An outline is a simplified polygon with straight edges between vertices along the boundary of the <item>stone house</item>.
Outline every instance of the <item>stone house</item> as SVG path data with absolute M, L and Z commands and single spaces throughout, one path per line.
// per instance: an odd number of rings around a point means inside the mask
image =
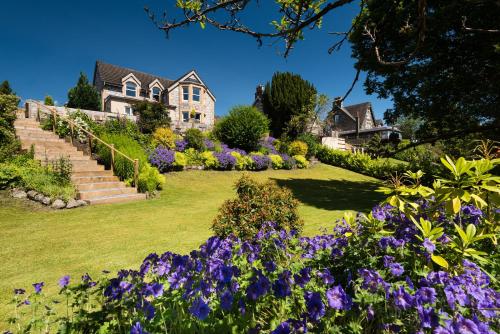
M 144 100 L 161 103 L 165 105 L 171 120 L 172 128 L 178 132 L 183 132 L 189 128 L 197 128 L 201 130 L 209 130 L 213 127 L 215 120 L 215 104 L 216 98 L 193 69 L 176 80 L 172 80 L 135 70 L 97 61 L 95 65 L 93 83 L 101 95 L 101 104 L 104 112 L 126 116 L 134 115 L 133 105 L 137 102 Z
M 388 140 L 391 138 L 401 139 L 401 133 L 399 129 L 394 127 L 383 126 L 382 121 L 375 119 L 372 105 L 370 101 L 348 106 L 344 106 L 339 98 L 334 101 L 332 109 L 327 118 L 326 122 L 329 132 L 331 132 L 333 137 L 337 137 L 344 138 L 348 144 L 355 145 L 361 145 L 369 140 L 378 133 L 383 141 Z

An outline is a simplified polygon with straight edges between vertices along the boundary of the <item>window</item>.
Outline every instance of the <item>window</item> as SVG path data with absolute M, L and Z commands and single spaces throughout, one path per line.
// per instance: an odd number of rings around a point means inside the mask
M 194 118 L 195 120 L 195 122 L 201 122 L 201 113 L 196 113 Z
M 137 96 L 136 92 L 137 86 L 134 82 L 129 81 L 127 82 L 126 83 L 126 96 L 136 97 Z
M 125 109 L 125 114 L 131 116 L 133 115 L 133 108 L 129 106 L 126 106 Z
M 200 97 L 201 89 L 198 87 L 193 87 L 193 93 L 192 100 L 198 102 L 200 101 Z
M 183 101 L 188 101 L 189 99 L 189 88 L 188 86 L 184 86 L 182 87 L 183 95 Z
M 155 101 L 159 102 L 160 100 L 160 88 L 156 87 L 153 87 L 152 92 L 152 97 Z
M 334 123 L 338 125 L 341 119 L 341 115 L 340 114 L 336 114 L 334 117 Z
M 189 122 L 190 116 L 190 112 L 184 112 L 182 113 L 183 117 L 183 121 L 185 122 Z

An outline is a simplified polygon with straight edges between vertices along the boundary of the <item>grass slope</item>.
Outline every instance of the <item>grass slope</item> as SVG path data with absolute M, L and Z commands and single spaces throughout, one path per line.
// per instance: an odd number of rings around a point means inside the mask
M 136 268 L 145 256 L 151 252 L 163 252 L 167 250 L 186 253 L 195 248 L 211 235 L 210 226 L 219 206 L 227 199 L 235 196 L 233 185 L 243 172 L 190 171 L 168 174 L 166 188 L 158 199 L 128 203 L 87 207 L 70 210 L 55 211 L 8 197 L 4 191 L 0 196 L 0 268 L 0 330 L 10 310 L 7 304 L 12 296 L 12 289 L 16 287 L 31 288 L 31 283 L 44 280 L 49 291 L 56 291 L 58 279 L 67 273 L 76 278 L 86 272 L 96 276 L 104 269 L 114 271 L 121 268 Z M 289 187 L 301 202 L 300 213 L 305 222 L 305 235 L 318 234 L 321 227 L 328 227 L 347 210 L 367 211 L 382 197 L 373 191 L 379 184 L 375 179 L 342 169 L 321 164 L 305 170 L 253 172 L 252 176 L 259 180 L 274 179 L 281 185 Z

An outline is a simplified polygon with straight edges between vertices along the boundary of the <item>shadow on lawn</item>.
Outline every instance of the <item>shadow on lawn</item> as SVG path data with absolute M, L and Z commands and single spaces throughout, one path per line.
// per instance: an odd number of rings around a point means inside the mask
M 328 180 L 308 179 L 273 179 L 281 186 L 285 186 L 292 190 L 295 197 L 303 203 L 307 205 L 322 209 L 333 210 L 351 210 L 367 212 L 375 205 L 383 199 L 384 195 L 375 191 L 380 185 L 380 183 L 367 181 L 358 181 L 340 180 L 332 179 Z

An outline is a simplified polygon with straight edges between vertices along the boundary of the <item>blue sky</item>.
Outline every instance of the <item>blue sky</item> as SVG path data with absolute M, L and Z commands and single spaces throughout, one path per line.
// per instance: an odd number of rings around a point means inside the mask
M 355 74 L 348 44 L 339 52 L 329 55 L 327 50 L 335 39 L 327 32 L 346 30 L 357 10 L 357 4 L 328 15 L 321 30 L 306 32 L 305 41 L 300 42 L 286 60 L 280 55 L 281 45 L 265 45 L 259 48 L 255 40 L 248 36 L 230 32 L 224 32 L 209 28 L 203 30 L 198 26 L 173 31 L 168 39 L 148 18 L 143 9 L 147 5 L 153 10 L 172 7 L 176 0 L 80 1 L 19 1 L 4 1 L 0 13 L 0 46 L 0 81 L 7 79 L 16 92 L 23 98 L 43 99 L 44 95 L 52 95 L 59 105 L 66 102 L 68 89 L 74 86 L 81 70 L 92 80 L 95 61 L 99 60 L 175 79 L 192 68 L 196 70 L 217 98 L 216 114 L 223 115 L 234 105 L 252 103 L 256 85 L 268 81 L 275 71 L 289 71 L 297 73 L 314 84 L 319 92 L 331 97 L 342 96 L 349 87 Z M 345 103 L 350 104 L 372 101 L 376 115 L 380 119 L 385 110 L 392 107 L 391 101 L 365 95 L 361 79 Z M 275 12 L 268 5 L 258 8 L 253 8 L 241 18 L 248 24 L 266 29 Z

